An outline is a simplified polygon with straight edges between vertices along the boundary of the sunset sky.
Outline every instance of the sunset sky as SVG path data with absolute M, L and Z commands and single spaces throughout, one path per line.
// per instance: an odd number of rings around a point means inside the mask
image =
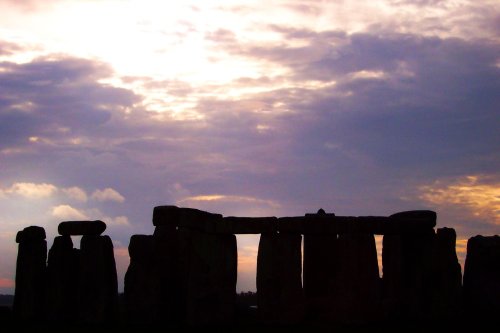
M 178 1 L 128 0 L 0 0 L 0 279 L 0 293 L 13 294 L 17 251 L 16 232 L 29 225 L 44 226 L 50 248 L 59 222 L 67 220 L 101 219 L 109 226 L 105 232 L 113 238 L 121 291 L 128 262 L 127 245 L 132 234 L 153 234 L 152 207 L 166 204 L 197 208 L 229 216 L 297 216 L 323 209 L 341 215 L 389 215 L 403 210 L 430 209 L 438 213 L 438 227 L 454 227 L 458 233 L 457 250 L 463 263 L 466 241 L 470 236 L 500 234 L 500 2 L 495 0 L 273 1 L 229 0 Z M 255 290 L 255 265 L 258 236 L 238 237 L 240 265 L 238 290 Z

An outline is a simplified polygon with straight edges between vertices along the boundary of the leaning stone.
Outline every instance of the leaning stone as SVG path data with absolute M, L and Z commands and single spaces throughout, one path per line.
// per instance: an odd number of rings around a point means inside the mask
M 31 241 L 44 240 L 46 239 L 46 235 L 45 231 L 43 227 L 35 226 L 29 226 L 18 232 L 16 236 L 16 243 L 28 242 Z
M 98 219 L 94 221 L 71 221 L 61 222 L 58 227 L 58 231 L 60 235 L 100 235 L 104 232 L 106 228 L 106 224 Z
M 80 320 L 85 323 L 104 323 L 113 321 L 116 317 L 117 312 L 118 298 L 117 275 L 112 242 L 109 236 L 84 235 L 81 240 L 80 253 L 81 258 L 80 263 L 80 277 L 78 293 L 79 295 L 79 312 Z
M 281 324 L 291 324 L 301 322 L 304 317 L 304 298 L 301 279 L 301 235 L 289 233 L 272 233 L 270 234 L 261 234 L 257 260 L 257 284 L 258 306 L 259 317 L 263 322 Z
M 481 236 L 476 236 L 469 239 L 467 245 L 467 252 L 464 271 L 463 284 L 465 315 L 473 320 L 495 323 L 498 319 L 498 315 L 500 311 L 500 237 L 496 235 L 487 237 Z
M 28 321 L 38 321 L 45 317 L 46 276 L 47 244 L 45 240 L 45 231 L 40 227 L 31 226 L 26 228 L 17 235 L 16 240 L 19 244 L 17 258 L 15 283 L 16 281 L 13 309 L 14 316 L 19 320 Z

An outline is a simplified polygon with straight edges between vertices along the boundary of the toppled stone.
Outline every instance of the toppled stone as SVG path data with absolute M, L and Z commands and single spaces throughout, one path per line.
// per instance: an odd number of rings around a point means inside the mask
M 464 302 L 467 317 L 480 321 L 484 321 L 493 323 L 497 321 L 500 308 L 500 236 L 496 235 L 487 237 L 478 235 L 469 239 L 467 245 L 467 253 L 465 263 L 463 282 Z
M 46 235 L 45 231 L 43 227 L 35 226 L 29 226 L 18 232 L 16 236 L 16 243 L 28 242 L 31 241 L 44 240 L 46 239 Z
M 58 227 L 58 233 L 61 235 L 69 235 L 67 236 L 76 235 L 101 235 L 106 229 L 106 224 L 102 221 L 96 220 L 94 221 L 71 221 L 61 222 Z

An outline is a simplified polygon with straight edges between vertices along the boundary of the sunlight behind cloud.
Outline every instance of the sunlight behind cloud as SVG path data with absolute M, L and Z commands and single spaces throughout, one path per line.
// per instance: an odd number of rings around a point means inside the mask
M 488 219 L 495 224 L 500 225 L 500 183 L 479 175 L 472 175 L 457 179 L 449 183 L 446 183 L 438 181 L 431 185 L 422 186 L 418 189 L 421 191 L 419 198 L 425 201 L 438 205 L 457 205 L 464 206 L 475 216 Z
M 212 195 L 205 195 L 193 196 L 182 199 L 178 201 L 181 204 L 197 202 L 223 201 L 228 202 L 240 202 L 265 204 L 274 208 L 279 208 L 280 206 L 279 204 L 270 200 L 265 200 L 252 197 L 244 196 L 230 195 L 210 194 Z

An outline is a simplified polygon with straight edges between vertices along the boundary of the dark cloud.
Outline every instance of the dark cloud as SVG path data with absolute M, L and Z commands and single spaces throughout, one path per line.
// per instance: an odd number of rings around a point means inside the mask
M 72 58 L 39 58 L 29 63 L 23 64 L 17 64 L 6 62 L 0 63 L 0 131 L 2 138 L 0 148 L 4 148 L 8 145 L 21 144 L 27 141 L 29 137 L 40 136 L 48 139 L 75 136 L 83 132 L 88 134 L 90 129 L 98 127 L 110 120 L 112 112 L 130 105 L 139 99 L 128 91 L 99 84 L 95 81 L 111 74 L 110 68 L 105 65 L 87 60 Z

